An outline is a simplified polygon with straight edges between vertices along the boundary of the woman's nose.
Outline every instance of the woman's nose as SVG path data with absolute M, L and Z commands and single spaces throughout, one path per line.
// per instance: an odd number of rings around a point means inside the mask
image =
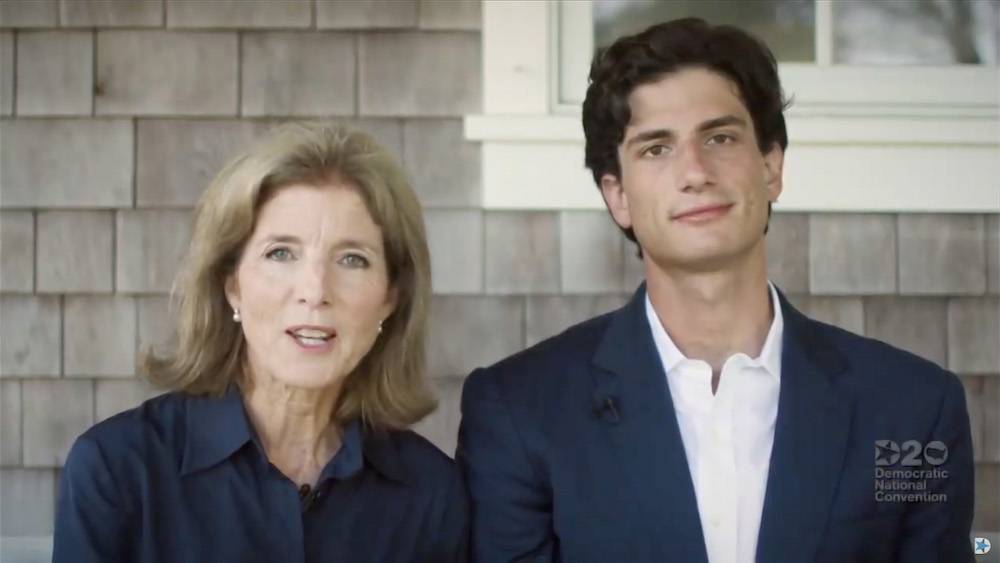
M 296 289 L 298 301 L 311 306 L 322 306 L 330 303 L 329 286 L 330 277 L 332 273 L 328 265 L 314 262 L 304 264 L 298 276 Z

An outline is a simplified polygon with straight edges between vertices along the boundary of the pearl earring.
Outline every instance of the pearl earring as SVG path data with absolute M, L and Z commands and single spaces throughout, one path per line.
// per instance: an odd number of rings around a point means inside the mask
M 239 323 L 242 321 L 241 316 L 239 310 L 236 308 L 234 308 L 232 318 L 234 322 Z
M 380 333 L 380 335 L 383 331 L 383 321 L 380 321 L 378 327 L 378 333 Z

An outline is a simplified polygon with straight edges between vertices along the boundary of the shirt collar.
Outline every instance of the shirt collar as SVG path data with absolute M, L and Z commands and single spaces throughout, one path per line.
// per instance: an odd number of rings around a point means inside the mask
M 180 475 L 187 475 L 213 466 L 225 460 L 248 443 L 257 439 L 249 423 L 238 386 L 230 385 L 223 397 L 188 396 L 186 428 L 186 437 Z M 389 433 L 369 431 L 363 431 L 360 421 L 353 421 L 343 428 L 341 448 L 324 470 L 321 479 L 327 476 L 342 479 L 352 476 L 363 467 L 366 460 L 383 476 L 402 483 L 410 482 L 408 473 L 397 446 Z M 261 447 L 260 454 L 265 455 Z
M 244 408 L 240 391 L 236 385 L 230 385 L 226 392 L 221 398 L 217 397 L 192 396 L 187 398 L 186 438 L 180 474 L 187 475 L 215 465 L 227 458 L 251 440 L 252 436 Z
M 780 379 L 784 322 L 781 301 L 777 291 L 773 284 L 768 282 L 769 291 L 773 313 L 773 320 L 761 352 L 756 361 L 776 378 Z
M 776 289 L 772 283 L 768 282 L 769 295 L 774 314 L 770 328 L 759 356 L 751 361 L 767 370 L 773 376 L 780 379 L 782 338 L 784 324 L 780 301 Z M 688 359 L 677 347 L 665 330 L 656 313 L 647 292 L 645 298 L 645 307 L 647 319 L 652 332 L 653 338 L 665 372 L 669 373 L 681 362 Z
M 346 479 L 352 476 L 363 468 L 362 439 L 359 422 L 355 420 L 346 425 L 342 430 L 340 448 L 324 469 L 320 477 L 320 482 L 329 477 L 341 480 Z

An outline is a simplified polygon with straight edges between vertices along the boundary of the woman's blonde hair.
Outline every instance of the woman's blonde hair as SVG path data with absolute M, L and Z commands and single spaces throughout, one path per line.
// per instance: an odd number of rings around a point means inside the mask
M 234 272 L 246 243 L 252 234 L 259 209 L 277 191 L 294 183 L 320 186 L 344 182 L 358 191 L 382 234 L 391 287 L 398 293 L 397 305 L 371 350 L 346 378 L 333 417 L 340 425 L 357 418 L 374 428 L 405 428 L 432 411 L 435 404 L 426 386 L 424 345 L 430 288 L 429 256 L 420 205 L 403 171 L 394 158 L 366 133 L 338 124 L 283 124 L 261 143 L 228 163 L 212 182 L 197 204 L 190 248 L 172 292 L 177 321 L 177 347 L 173 353 L 160 357 L 147 350 L 142 363 L 143 373 L 157 386 L 198 395 L 220 395 L 242 375 L 246 343 L 240 326 L 234 322 L 224 291 L 225 279 Z

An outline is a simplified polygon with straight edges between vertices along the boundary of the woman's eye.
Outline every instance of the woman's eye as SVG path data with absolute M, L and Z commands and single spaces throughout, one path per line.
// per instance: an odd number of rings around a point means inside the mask
M 361 255 L 352 253 L 345 256 L 340 260 L 342 264 L 352 268 L 364 268 L 368 267 L 370 263 L 368 259 Z
M 278 261 L 282 261 L 280 262 L 291 260 L 293 256 L 290 250 L 286 248 L 282 247 L 278 247 L 271 250 L 266 253 L 265 256 L 268 259 Z

